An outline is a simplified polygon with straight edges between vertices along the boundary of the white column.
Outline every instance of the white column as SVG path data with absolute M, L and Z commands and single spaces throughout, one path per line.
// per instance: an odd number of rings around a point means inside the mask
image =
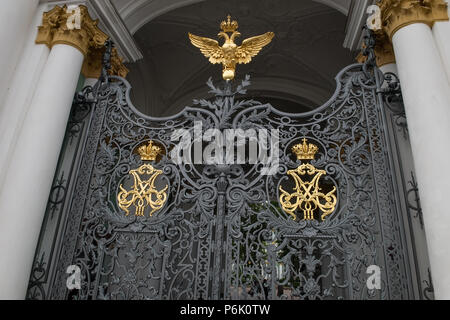
M 21 54 L 29 29 L 34 14 L 38 6 L 39 0 L 2 0 L 0 4 L 0 41 L 1 45 L 0 52 L 0 111 L 1 109 L 7 92 L 10 86 L 9 85 L 17 63 Z
M 434 38 L 442 60 L 446 72 L 447 78 L 450 84 L 450 21 L 439 21 L 435 22 L 432 30 Z M 450 17 L 450 8 L 448 8 L 449 15 Z M 443 0 L 448 3 L 450 0 Z
M 448 204 L 450 185 L 450 173 L 448 166 L 450 155 L 448 144 L 450 140 L 450 89 L 431 29 L 423 23 L 414 23 L 406 26 L 398 30 L 393 36 L 393 44 L 404 101 L 406 113 L 422 207 L 435 295 L 437 299 L 450 299 L 450 211 Z
M 390 72 L 388 73 L 392 73 L 398 75 L 398 72 L 396 63 L 389 63 L 384 65 L 383 65 L 380 67 L 379 68 L 384 74 Z
M 24 299 L 37 242 L 49 194 L 73 99 L 83 60 L 83 54 L 72 46 L 61 44 L 55 44 L 51 51 L 42 74 L 30 107 L 25 118 L 21 134 L 17 140 L 0 198 L 0 299 Z
M 3 106 L 0 110 L 0 194 L 3 183 L 11 158 L 14 146 L 22 127 L 25 116 L 35 91 L 39 78 L 47 60 L 50 50 L 45 44 L 36 45 L 35 41 L 37 33 L 37 27 L 41 24 L 43 12 L 49 8 L 46 4 L 40 6 L 36 11 L 33 21 L 28 28 L 28 36 L 27 40 L 11 81 Z

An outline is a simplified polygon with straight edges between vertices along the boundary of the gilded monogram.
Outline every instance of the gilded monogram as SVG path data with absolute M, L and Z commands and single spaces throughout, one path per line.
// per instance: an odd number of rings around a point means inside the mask
M 319 170 L 309 163 L 305 163 L 293 170 L 289 170 L 287 174 L 294 178 L 295 183 L 294 192 L 290 193 L 286 191 L 280 186 L 281 194 L 279 200 L 284 211 L 290 215 L 295 220 L 297 219 L 296 210 L 302 210 L 304 215 L 304 220 L 314 220 L 314 211 L 319 210 L 322 222 L 325 217 L 332 213 L 335 209 L 337 201 L 335 193 L 337 187 L 333 187 L 332 190 L 325 194 L 319 184 L 320 178 L 327 173 L 323 170 Z M 303 139 L 303 144 L 297 144 L 291 150 L 297 155 L 297 159 L 302 160 L 312 160 L 319 148 L 313 144 L 307 144 L 306 139 Z M 311 176 L 312 178 L 308 180 L 303 179 L 304 176 Z
M 168 185 L 167 185 L 159 191 L 155 186 L 155 182 L 158 176 L 162 174 L 162 170 L 155 169 L 151 164 L 144 164 L 137 169 L 130 170 L 129 174 L 133 176 L 134 182 L 132 189 L 127 191 L 121 183 L 120 187 L 120 191 L 117 196 L 119 207 L 126 212 L 126 216 L 128 216 L 130 212 L 129 208 L 133 205 L 135 206 L 135 216 L 144 216 L 145 208 L 150 207 L 150 211 L 149 216 L 152 216 L 154 212 L 160 210 L 164 205 L 167 200 L 167 193 Z M 161 153 L 161 148 L 150 141 L 148 145 L 144 145 L 139 148 L 138 151 L 143 161 L 155 161 L 157 156 Z

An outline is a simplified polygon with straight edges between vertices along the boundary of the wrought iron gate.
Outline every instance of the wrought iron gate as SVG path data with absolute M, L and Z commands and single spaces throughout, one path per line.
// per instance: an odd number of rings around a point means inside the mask
M 336 93 L 325 105 L 311 112 L 299 114 L 282 113 L 272 106 L 243 98 L 250 83 L 248 76 L 240 83 L 207 84 L 215 98 L 198 100 L 178 114 L 167 118 L 151 118 L 140 113 L 132 105 L 128 96 L 130 86 L 123 78 L 106 76 L 107 62 L 101 78 L 94 88 L 88 87 L 76 97 L 52 191 L 31 275 L 28 298 L 45 299 L 399 299 L 422 298 L 426 267 L 417 255 L 415 241 L 423 242 L 423 234 L 418 234 L 405 200 L 411 194 L 398 185 L 399 159 L 393 153 L 387 118 L 391 119 L 384 107 L 384 100 L 391 100 L 399 91 L 387 90 L 382 94 L 382 75 L 374 66 L 372 38 L 368 38 L 367 62 L 346 67 L 338 75 Z M 177 164 L 170 160 L 169 153 L 176 145 L 171 136 L 175 129 L 193 128 L 200 121 L 204 129 L 276 129 L 279 133 L 279 166 L 275 174 L 261 175 L 261 164 Z M 301 163 L 291 151 L 292 146 L 302 143 L 304 138 L 318 146 L 317 155 L 310 163 L 324 172 L 322 188 L 329 191 L 335 186 L 337 201 L 335 210 L 322 221 L 314 214 L 311 219 L 294 218 L 280 206 L 281 189 L 292 190 L 292 179 L 287 173 Z M 160 171 L 155 188 L 167 185 L 165 204 L 151 215 L 126 215 L 119 205 L 117 196 L 122 188 L 130 188 L 132 183 L 129 173 L 144 163 L 137 153 L 138 148 L 151 140 L 163 150 L 151 166 Z M 81 270 L 81 290 L 68 290 L 66 286 L 68 265 L 78 265 Z M 372 265 L 379 266 L 381 271 L 381 289 L 367 287 L 367 268 Z

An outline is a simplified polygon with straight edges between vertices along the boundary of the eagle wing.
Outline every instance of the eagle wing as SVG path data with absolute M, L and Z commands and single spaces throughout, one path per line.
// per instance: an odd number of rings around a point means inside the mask
M 242 63 L 246 64 L 251 61 L 252 57 L 256 56 L 263 47 L 270 43 L 274 36 L 274 32 L 267 32 L 267 33 L 257 36 L 246 39 L 242 42 L 242 45 L 237 48 L 236 53 L 236 59 L 238 63 Z
M 224 57 L 222 49 L 219 45 L 218 41 L 209 38 L 197 36 L 190 33 L 188 33 L 190 41 L 194 46 L 198 47 L 205 57 L 209 58 L 209 61 L 214 64 L 219 63 L 223 63 Z

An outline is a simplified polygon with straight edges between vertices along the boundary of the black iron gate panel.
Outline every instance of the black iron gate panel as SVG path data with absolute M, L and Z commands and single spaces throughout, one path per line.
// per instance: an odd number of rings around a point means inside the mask
M 336 93 L 325 105 L 309 113 L 290 114 L 279 111 L 273 106 L 245 99 L 246 88 L 251 84 L 248 76 L 239 83 L 225 82 L 216 87 L 210 80 L 207 84 L 214 98 L 195 100 L 194 105 L 171 117 L 153 118 L 142 114 L 134 108 L 129 99 L 130 84 L 120 77 L 103 77 L 92 90 L 96 98 L 95 102 L 75 101 L 73 115 L 83 106 L 92 105 L 92 111 L 82 119 L 88 130 L 83 147 L 76 151 L 83 156 L 71 179 L 72 189 L 66 193 L 66 203 L 60 208 L 61 222 L 53 242 L 51 258 L 47 257 L 44 225 L 28 292 L 28 298 L 75 299 L 406 299 L 416 297 L 406 243 L 404 225 L 396 196 L 380 89 L 380 75 L 369 56 L 369 62 L 347 66 L 338 75 Z M 235 155 L 222 163 L 175 162 L 170 154 L 182 145 L 183 136 L 172 137 L 178 129 L 189 135 L 187 150 L 195 150 L 195 131 L 200 127 L 202 133 L 215 129 L 248 133 L 252 130 L 268 132 L 267 140 L 276 141 L 277 148 L 258 147 L 271 160 L 269 174 L 263 163 L 245 158 L 244 163 L 237 163 Z M 309 168 L 309 175 L 320 172 L 320 188 L 314 191 L 328 201 L 335 200 L 334 206 L 322 215 L 319 209 L 327 206 L 321 200 L 298 203 L 289 209 L 291 199 L 300 199 L 300 191 L 295 195 L 295 181 L 299 181 L 302 168 Z M 130 214 L 121 206 L 118 195 L 139 185 L 160 198 L 148 198 L 154 207 L 129 202 Z M 68 265 L 78 265 L 81 270 L 81 289 L 69 291 L 66 286 Z M 367 287 L 369 266 L 379 267 L 381 274 L 381 289 Z M 318 147 L 310 161 L 299 160 L 292 148 L 306 147 L 309 152 L 311 144 Z M 143 159 L 140 148 L 150 143 L 161 151 L 154 160 Z M 141 168 L 154 178 L 143 182 L 132 173 Z M 200 140 L 202 153 L 208 147 Z

